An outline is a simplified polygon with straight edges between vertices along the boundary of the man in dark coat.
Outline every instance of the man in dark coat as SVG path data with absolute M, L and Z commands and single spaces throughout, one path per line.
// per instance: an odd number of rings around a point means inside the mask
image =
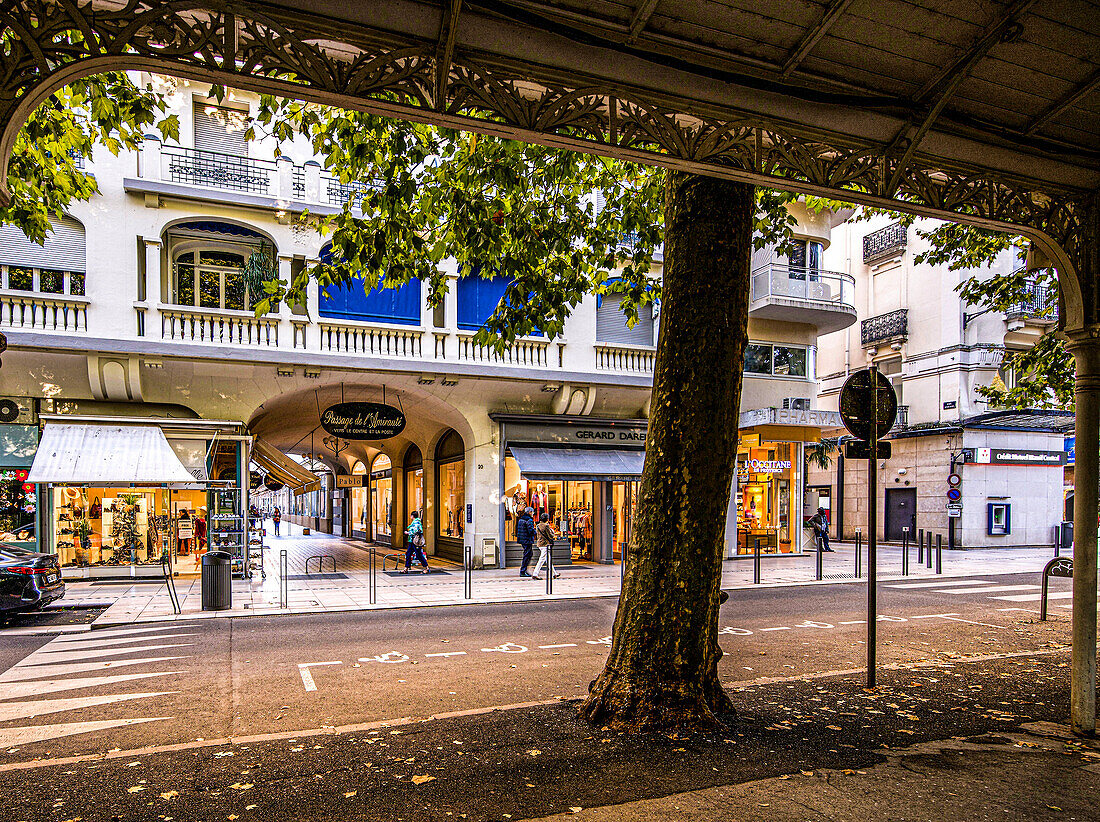
M 516 524 L 516 537 L 523 549 L 523 555 L 520 573 L 521 577 L 530 577 L 528 567 L 533 557 L 533 547 L 536 535 L 536 531 L 533 516 L 533 509 L 529 507 L 520 512 Z

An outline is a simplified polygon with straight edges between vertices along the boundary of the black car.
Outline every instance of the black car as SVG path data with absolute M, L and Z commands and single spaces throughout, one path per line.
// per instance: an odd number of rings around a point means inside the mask
M 30 610 L 39 608 L 64 596 L 65 585 L 62 579 L 57 555 L 39 553 L 5 543 L 0 542 L 0 613 Z

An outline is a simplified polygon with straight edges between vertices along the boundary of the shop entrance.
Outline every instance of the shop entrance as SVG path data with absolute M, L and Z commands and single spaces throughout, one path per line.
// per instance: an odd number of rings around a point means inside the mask
M 737 554 L 753 554 L 758 543 L 762 554 L 792 553 L 800 551 L 797 537 L 801 530 L 797 525 L 797 501 L 799 444 L 787 442 L 761 442 L 757 435 L 743 435 L 738 453 L 737 466 Z

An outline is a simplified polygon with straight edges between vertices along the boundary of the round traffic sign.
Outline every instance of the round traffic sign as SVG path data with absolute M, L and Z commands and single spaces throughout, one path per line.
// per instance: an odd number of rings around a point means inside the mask
M 843 385 L 839 400 L 839 410 L 846 429 L 854 436 L 862 440 L 871 440 L 872 429 L 877 431 L 877 437 L 881 438 L 889 431 L 895 422 L 897 411 L 897 397 L 892 385 L 878 370 L 866 369 L 853 373 Z
M 961 483 L 961 476 L 955 473 L 951 473 L 948 478 L 948 482 L 950 486 L 955 487 L 959 486 Z
M 961 500 L 961 491 L 956 488 L 952 488 L 947 491 L 947 498 L 953 502 L 957 502 Z

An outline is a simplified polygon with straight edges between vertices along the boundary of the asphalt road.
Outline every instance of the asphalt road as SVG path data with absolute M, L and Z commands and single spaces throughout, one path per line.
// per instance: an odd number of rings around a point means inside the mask
M 606 656 L 616 599 L 584 600 L 163 623 L 56 636 L 0 636 L 0 767 L 29 760 L 250 736 L 296 732 L 583 696 Z M 879 590 L 879 663 L 885 665 L 1048 650 L 1068 643 L 1068 610 L 1054 606 L 1052 622 L 1037 622 L 1036 577 L 1030 574 L 888 583 Z M 732 685 L 858 669 L 865 665 L 865 586 L 859 583 L 734 590 L 721 615 L 722 677 Z M 1051 590 L 1067 592 L 1068 581 L 1058 580 Z

